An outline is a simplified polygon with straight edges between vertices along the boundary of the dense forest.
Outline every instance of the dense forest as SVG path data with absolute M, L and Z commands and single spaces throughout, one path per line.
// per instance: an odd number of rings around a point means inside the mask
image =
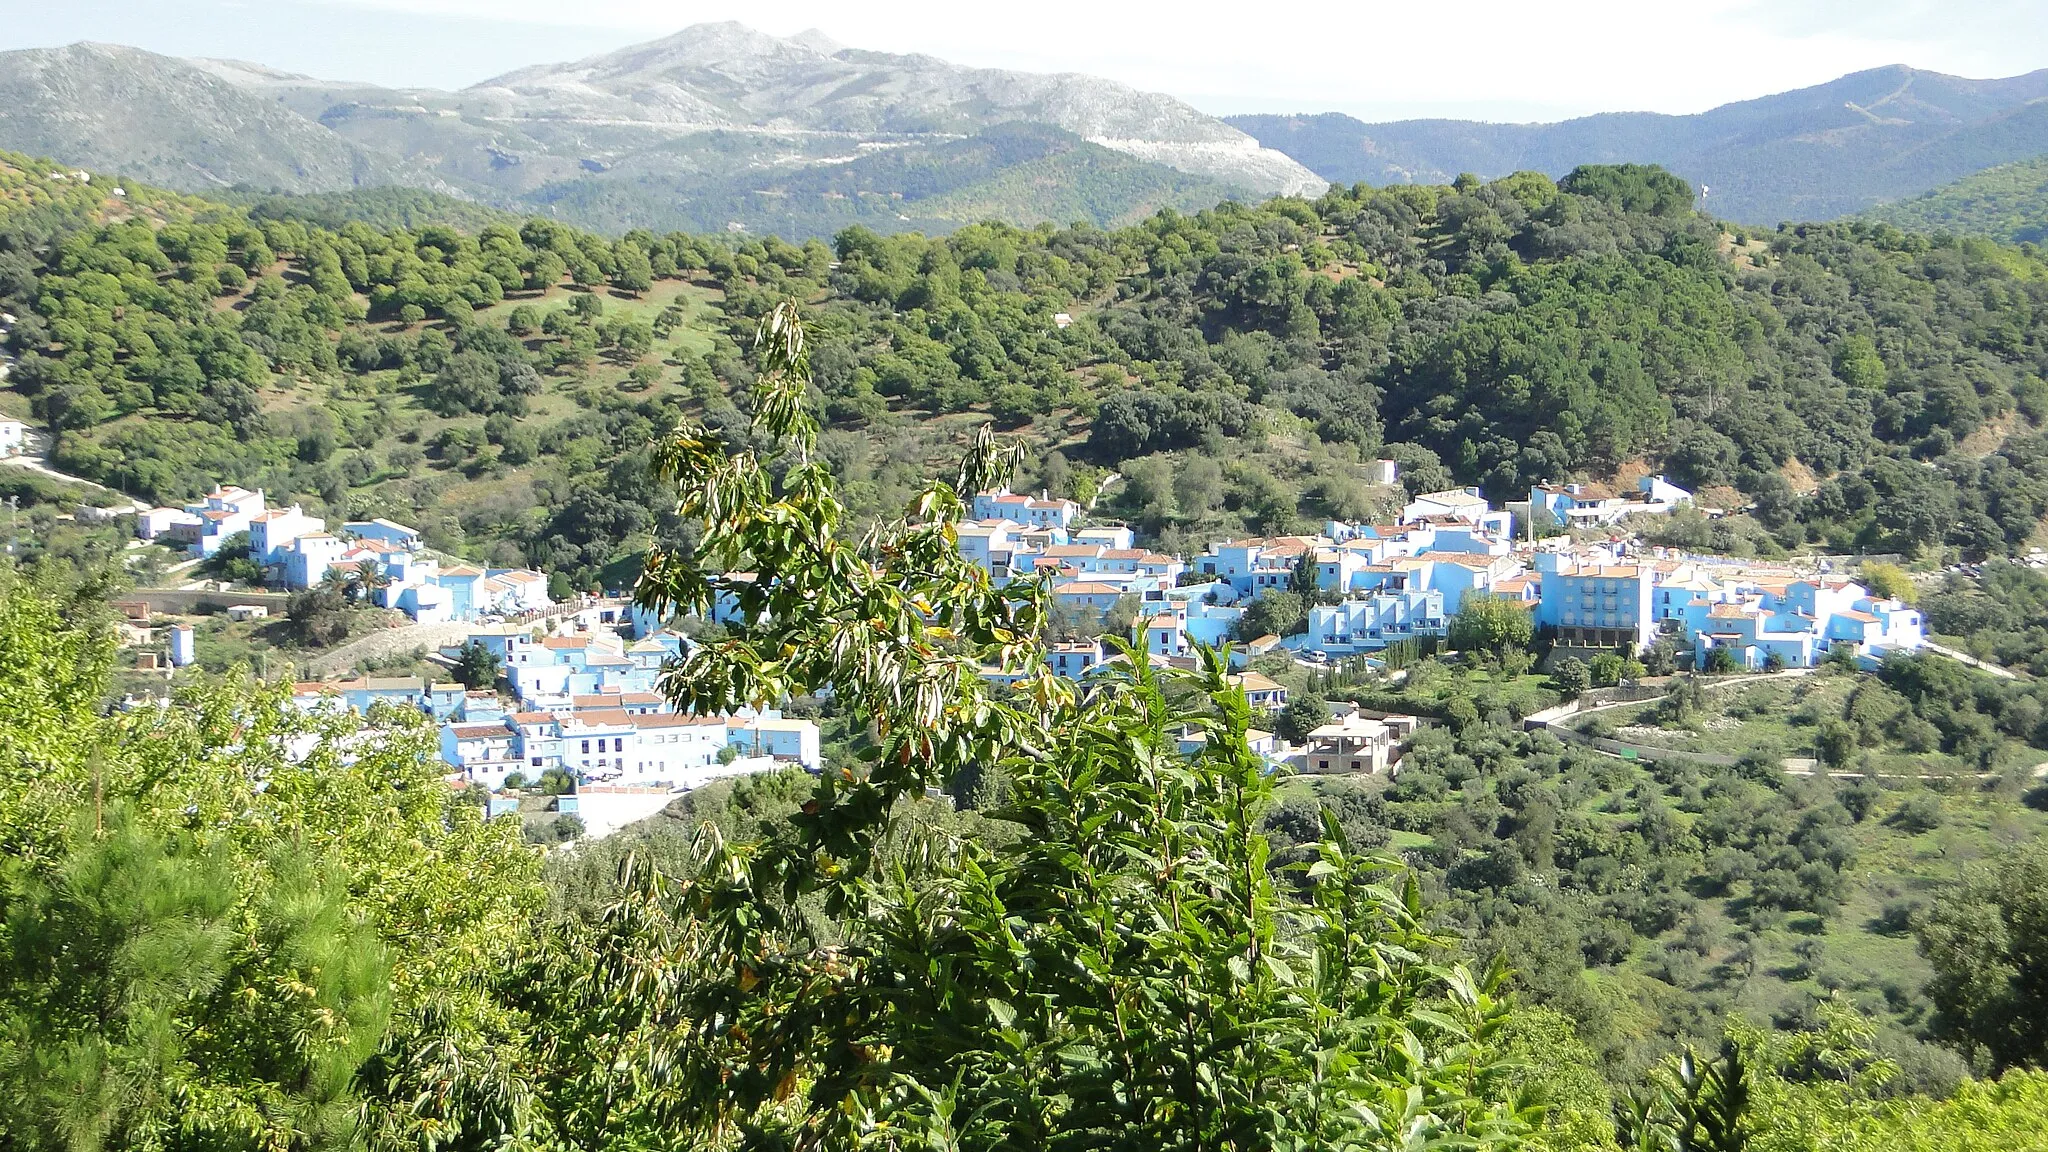
M 1739 517 L 1671 525 L 1672 542 L 1769 555 L 1805 548 L 1981 557 L 2020 550 L 2048 510 L 2047 391 L 2048 266 L 2036 255 L 1965 238 L 1924 236 L 1868 223 L 1733 231 L 1693 212 L 1685 184 L 1653 168 L 1609 167 L 1438 187 L 1343 188 L 1322 197 L 1160 215 L 1122 230 L 975 225 L 938 239 L 847 230 L 830 246 L 731 236 L 594 236 L 545 221 L 397 228 L 430 205 L 357 198 L 291 211 L 271 202 L 248 211 L 172 199 L 146 213 L 123 203 L 62 228 L 20 216 L 0 224 L 0 306 L 14 314 L 12 393 L 57 433 L 60 465 L 152 500 L 182 500 L 220 480 L 263 486 L 330 511 L 417 520 L 438 547 L 490 561 L 545 563 L 580 585 L 621 585 L 664 522 L 646 511 L 644 446 L 685 411 L 739 429 L 750 375 L 736 341 L 775 299 L 806 299 L 822 341 L 814 378 L 828 424 L 821 445 L 865 514 L 894 505 L 984 422 L 1028 447 L 1023 484 L 1085 496 L 1116 472 L 1108 504 L 1167 547 L 1374 513 L 1397 495 L 1365 484 L 1363 461 L 1396 458 L 1410 491 L 1466 482 L 1508 499 L 1535 481 L 1662 470 Z
M 1986 169 L 1926 193 L 1867 213 L 1867 217 L 1922 232 L 1948 231 L 1984 236 L 2007 243 L 2024 245 L 2048 242 L 2048 155 Z

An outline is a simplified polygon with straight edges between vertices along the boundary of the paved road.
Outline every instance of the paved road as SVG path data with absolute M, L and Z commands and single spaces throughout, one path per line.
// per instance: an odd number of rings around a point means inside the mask
M 1966 653 L 1926 640 L 1925 648 L 2000 678 L 2017 681 L 2020 677 L 2011 670 L 1998 665 L 1988 663 Z

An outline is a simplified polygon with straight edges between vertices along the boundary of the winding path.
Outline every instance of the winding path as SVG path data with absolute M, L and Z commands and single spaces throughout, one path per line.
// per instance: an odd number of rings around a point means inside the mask
M 113 494 L 129 501 L 127 511 L 144 512 L 153 506 L 127 494 L 96 481 L 63 472 L 49 466 L 45 457 L 37 451 L 25 451 L 16 455 L 0 457 L 0 464 L 23 469 L 45 477 Z M 47 433 L 41 429 L 31 429 L 32 443 L 47 443 Z M 5 379 L 4 365 L 0 365 L 0 381 Z

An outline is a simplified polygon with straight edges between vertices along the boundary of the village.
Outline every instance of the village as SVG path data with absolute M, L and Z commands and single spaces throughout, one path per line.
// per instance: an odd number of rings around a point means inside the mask
M 1137 547 L 1128 527 L 1087 524 L 1075 502 L 996 491 L 976 495 L 967 521 L 956 526 L 961 553 L 999 581 L 1046 577 L 1053 604 L 1069 619 L 1106 626 L 1124 612 L 1137 647 L 1154 662 L 1192 666 L 1197 648 L 1230 645 L 1238 680 L 1254 707 L 1276 712 L 1287 704 L 1287 689 L 1248 665 L 1277 652 L 1314 668 L 1354 661 L 1384 671 L 1389 648 L 1433 649 L 1447 639 L 1453 618 L 1476 598 L 1489 597 L 1522 606 L 1551 641 L 1551 659 L 1615 655 L 1628 661 L 1659 647 L 1677 668 L 1722 672 L 1809 668 L 1830 657 L 1872 669 L 1889 653 L 1917 651 L 1927 640 L 1919 611 L 1826 568 L 1829 562 L 1763 563 L 1644 546 L 1623 526 L 1631 517 L 1667 515 L 1691 502 L 1691 493 L 1652 475 L 1627 492 L 1580 484 L 1537 486 L 1521 501 L 1496 509 L 1474 488 L 1414 495 L 1389 524 L 1327 522 L 1317 534 L 1217 541 L 1186 561 Z M 1254 747 L 1297 772 L 1391 773 L 1418 720 L 1332 703 L 1330 720 L 1290 747 L 1258 732 Z M 1044 663 L 1056 675 L 1083 680 L 1121 655 L 1099 636 L 1047 644 Z M 1285 635 L 1246 629 L 1261 596 L 1291 591 L 1311 600 L 1302 629 Z M 989 669 L 991 678 L 1019 679 L 1018 671 Z
M 1347 666 L 1386 672 L 1391 652 L 1435 651 L 1465 606 L 1485 597 L 1520 606 L 1550 641 L 1552 659 L 1663 651 L 1677 667 L 1719 671 L 1808 668 L 1831 656 L 1866 666 L 1926 642 L 1920 613 L 1818 563 L 1763 563 L 1644 546 L 1624 524 L 1631 517 L 1668 515 L 1693 497 L 1660 477 L 1645 477 L 1629 492 L 1579 484 L 1536 486 L 1525 500 L 1494 508 L 1475 488 L 1414 494 L 1387 523 L 1326 522 L 1316 534 L 1215 541 L 1185 559 L 1139 546 L 1131 527 L 1092 521 L 1075 501 L 996 490 L 975 494 L 955 531 L 960 554 L 998 582 L 1044 578 L 1057 622 L 1040 655 L 1050 674 L 1083 682 L 1123 660 L 1115 635 L 1158 664 L 1193 667 L 1199 648 L 1230 648 L 1234 682 L 1259 713 L 1275 717 L 1289 704 L 1289 688 L 1251 665 L 1281 658 L 1309 671 Z M 135 536 L 205 559 L 242 546 L 268 586 L 297 591 L 344 580 L 373 603 L 435 628 L 434 667 L 481 659 L 492 675 L 474 686 L 417 675 L 302 681 L 292 691 L 299 708 L 369 713 L 379 705 L 415 709 L 440 724 L 439 751 L 453 781 L 493 792 L 492 811 L 516 810 L 516 793 L 549 780 L 558 811 L 591 814 L 605 828 L 654 812 L 672 795 L 723 777 L 796 765 L 815 772 L 825 766 L 819 724 L 772 710 L 728 716 L 678 715 L 657 688 L 662 667 L 687 656 L 693 641 L 675 626 L 617 600 L 556 602 L 541 571 L 483 568 L 438 557 L 411 527 L 378 518 L 330 527 L 298 506 L 272 507 L 263 492 L 223 485 L 187 507 L 138 511 Z M 1290 741 L 1257 730 L 1252 746 L 1277 771 L 1391 776 L 1422 719 L 1332 702 L 1326 720 Z M 1254 630 L 1262 598 L 1279 591 L 1302 597 L 1307 611 L 1286 634 Z M 167 663 L 175 669 L 193 662 L 192 625 L 169 625 Z M 989 679 L 1016 683 L 1034 670 L 987 668 Z M 708 625 L 734 620 L 731 605 L 719 602 Z M 263 615 L 260 605 L 228 605 L 228 615 Z

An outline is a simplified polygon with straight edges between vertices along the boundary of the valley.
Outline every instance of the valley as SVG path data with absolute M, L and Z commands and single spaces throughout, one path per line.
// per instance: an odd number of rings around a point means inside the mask
M 254 63 L 94 44 L 0 52 L 0 176 L 0 1152 L 457 1149 L 1489 1150 L 1493 1152 L 1943 1152 L 2048 1148 L 2048 917 L 2048 259 L 2039 230 L 2048 72 L 1987 81 L 1891 67 L 1683 117 L 1619 112 L 1548 125 L 1231 115 L 1080 73 L 985 69 L 722 23 L 444 91 L 325 80 Z

